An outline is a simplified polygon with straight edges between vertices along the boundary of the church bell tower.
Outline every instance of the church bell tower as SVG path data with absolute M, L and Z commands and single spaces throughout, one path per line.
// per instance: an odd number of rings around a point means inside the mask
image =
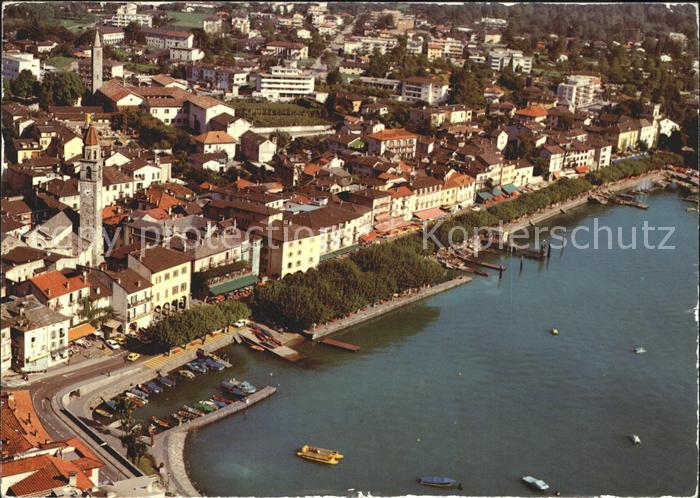
M 80 237 L 90 243 L 90 266 L 98 267 L 104 260 L 103 256 L 104 244 L 102 218 L 102 207 L 103 163 L 101 147 L 98 133 L 88 113 L 86 121 L 87 128 L 84 137 L 83 157 L 80 162 L 80 178 L 79 182 L 80 198 Z

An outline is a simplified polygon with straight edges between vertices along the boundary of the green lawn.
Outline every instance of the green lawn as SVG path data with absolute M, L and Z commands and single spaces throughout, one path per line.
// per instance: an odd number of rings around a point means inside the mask
M 94 23 L 94 21 L 88 20 L 63 19 L 62 19 L 57 19 L 59 25 L 71 31 L 80 31 L 85 30 L 86 26 L 90 25 Z
M 149 72 L 157 69 L 158 67 L 157 65 L 153 64 L 135 63 L 129 62 L 124 65 L 125 69 L 135 72 L 144 73 L 149 73 Z
M 321 115 L 321 110 L 309 108 L 293 103 L 280 103 L 266 102 L 262 103 L 248 102 L 232 102 L 231 105 L 237 110 L 236 114 L 241 116 L 258 126 L 283 126 L 306 125 L 317 125 L 330 124 L 328 120 L 324 119 Z
M 168 18 L 174 20 L 168 25 L 177 27 L 202 28 L 202 23 L 204 19 L 209 14 L 180 12 L 168 11 Z
M 58 56 L 47 59 L 44 63 L 56 67 L 60 71 L 68 70 L 70 65 L 75 59 L 68 57 L 61 56 Z

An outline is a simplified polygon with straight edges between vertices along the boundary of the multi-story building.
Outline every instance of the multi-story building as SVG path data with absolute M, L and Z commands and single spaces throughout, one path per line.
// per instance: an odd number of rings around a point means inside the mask
M 566 83 L 559 83 L 557 90 L 557 94 L 560 104 L 567 107 L 571 111 L 589 106 L 597 102 L 601 87 L 601 81 L 599 77 L 583 75 L 570 75 Z
M 398 42 L 396 38 L 392 37 L 378 37 L 362 36 L 360 37 L 352 37 L 344 41 L 343 50 L 344 54 L 372 54 L 376 47 L 380 53 L 384 54 L 396 46 Z
M 485 28 L 496 29 L 502 29 L 507 27 L 508 23 L 506 19 L 496 18 L 481 18 L 480 24 Z
M 205 84 L 209 87 L 216 90 L 222 90 L 228 93 L 233 91 L 234 88 L 238 88 L 247 84 L 248 80 L 249 72 L 233 67 L 228 67 L 218 66 L 210 64 L 199 63 L 197 64 L 191 64 L 186 67 L 186 75 L 188 82 Z
M 164 49 L 177 48 L 193 48 L 194 40 L 194 34 L 188 31 L 180 31 L 157 28 L 140 28 L 145 37 L 147 46 L 154 48 Z
M 268 73 L 259 73 L 255 75 L 256 85 L 256 91 L 254 95 L 277 101 L 290 100 L 305 96 L 313 95 L 314 91 L 315 81 L 314 76 L 308 72 L 304 72 L 295 67 L 273 66 Z
M 67 361 L 68 357 L 69 330 L 71 319 L 67 316 L 47 306 L 32 295 L 30 295 L 7 302 L 2 308 L 3 334 L 5 334 L 6 323 L 10 322 L 12 369 L 21 372 L 30 372 L 44 370 L 51 366 Z M 3 359 L 5 356 L 5 347 L 3 347 Z
M 24 70 L 29 70 L 39 81 L 42 76 L 41 74 L 40 60 L 34 57 L 34 55 L 29 53 L 2 53 L 2 75 L 3 79 L 10 80 L 15 78 Z
M 149 280 L 132 269 L 127 268 L 119 271 L 111 271 L 107 270 L 92 272 L 111 286 L 112 294 L 111 305 L 115 313 L 115 319 L 121 323 L 122 329 L 126 334 L 131 334 L 149 326 L 153 318 L 153 288 Z
M 366 142 L 368 145 L 368 153 L 374 155 L 383 155 L 386 151 L 403 157 L 412 158 L 415 156 L 418 136 L 404 129 L 387 129 L 373 134 L 366 137 Z
M 4 375 L 12 366 L 12 351 L 11 328 L 13 321 L 8 317 L 0 316 L 0 374 Z
M 201 49 L 197 48 L 191 48 L 175 47 L 170 49 L 169 56 L 170 62 L 195 62 L 203 59 L 205 55 Z
M 250 32 L 250 21 L 248 16 L 240 16 L 232 15 L 231 20 L 231 26 L 232 30 L 238 30 L 241 34 L 246 35 Z
M 355 245 L 359 243 L 360 238 L 372 230 L 372 209 L 359 205 L 355 211 L 332 205 L 327 205 L 314 210 L 302 212 L 291 216 L 290 220 L 293 224 L 308 227 L 319 233 L 321 237 L 320 246 L 320 252 L 322 257 Z
M 152 247 L 139 249 L 128 255 L 128 267 L 149 281 L 151 288 L 152 303 L 155 321 L 164 318 L 175 312 L 189 308 L 190 298 L 191 272 L 191 257 L 185 253 L 160 246 Z
M 429 60 L 432 60 L 440 58 L 461 58 L 463 55 L 465 45 L 462 41 L 451 38 L 432 38 L 428 45 L 428 51 L 427 56 Z
M 300 60 L 308 58 L 308 48 L 305 44 L 283 41 L 270 41 L 262 52 L 263 55 L 273 56 L 293 60 Z
M 120 6 L 117 11 L 108 22 L 110 25 L 118 27 L 126 27 L 132 22 L 136 22 L 141 26 L 152 27 L 152 16 L 145 14 L 139 14 L 137 4 L 133 3 L 127 3 L 127 4 Z
M 432 78 L 413 76 L 403 81 L 401 97 L 403 101 L 412 103 L 417 102 L 425 102 L 431 105 L 444 102 L 449 97 L 449 86 L 444 82 L 436 78 Z
M 114 26 L 108 26 L 104 25 L 102 26 L 98 26 L 97 29 L 100 34 L 101 39 L 103 44 L 108 45 L 113 45 L 122 43 L 125 39 L 125 36 L 123 28 Z
M 517 72 L 521 72 L 525 74 L 530 74 L 532 67 L 532 57 L 523 55 L 523 51 L 507 49 L 493 49 L 488 54 L 487 62 L 492 70 L 500 72 L 509 67 Z
M 261 229 L 260 233 L 262 237 L 261 268 L 266 275 L 282 278 L 288 274 L 306 271 L 317 266 L 320 261 L 322 236 L 310 227 L 296 225 L 287 221 L 276 220 Z
M 82 300 L 90 296 L 90 284 L 87 278 L 87 274 L 75 271 L 67 270 L 61 271 L 55 270 L 41 274 L 30 279 L 28 290 L 43 304 L 55 311 L 59 311 L 69 317 L 70 325 L 73 326 L 79 322 L 79 314 L 82 307 Z
M 111 79 L 124 79 L 124 63 L 119 61 L 109 60 L 105 60 L 102 64 L 102 80 L 106 82 Z M 90 88 L 92 83 L 92 61 L 89 59 L 83 59 L 78 62 L 78 73 L 86 88 Z

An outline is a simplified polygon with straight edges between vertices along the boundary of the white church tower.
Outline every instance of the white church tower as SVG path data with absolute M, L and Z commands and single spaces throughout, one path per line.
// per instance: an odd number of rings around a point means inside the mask
M 101 146 L 98 133 L 88 113 L 87 118 L 87 128 L 84 138 L 83 157 L 80 163 L 80 178 L 79 182 L 80 200 L 80 237 L 90 242 L 90 260 L 91 266 L 98 267 L 104 260 L 103 256 L 104 244 L 102 218 L 102 207 L 103 163 Z

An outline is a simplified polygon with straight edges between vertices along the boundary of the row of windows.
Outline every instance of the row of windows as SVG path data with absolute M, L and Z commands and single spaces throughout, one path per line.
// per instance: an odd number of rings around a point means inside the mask
M 178 276 L 180 274 L 180 270 L 176 269 L 172 271 L 172 277 L 174 278 Z M 165 281 L 169 280 L 171 276 L 170 272 L 168 272 L 163 275 L 163 280 Z M 156 279 L 156 284 L 162 283 L 161 282 L 161 276 L 157 276 Z M 183 267 L 181 271 L 183 275 L 187 273 L 187 267 Z
M 297 260 L 296 263 L 296 268 L 302 267 L 301 266 L 301 260 Z M 293 262 L 289 262 L 287 265 L 287 269 L 289 269 L 293 268 Z M 309 258 L 308 260 L 309 264 L 313 264 L 313 258 Z

